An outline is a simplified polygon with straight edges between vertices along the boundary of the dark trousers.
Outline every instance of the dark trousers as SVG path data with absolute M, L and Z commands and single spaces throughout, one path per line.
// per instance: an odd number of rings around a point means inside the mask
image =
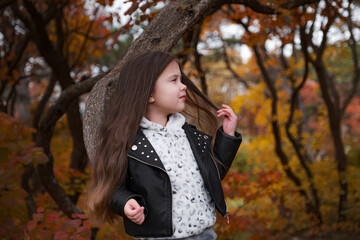
M 184 238 L 178 239 L 175 240 L 216 240 L 217 236 L 217 235 L 214 230 L 210 227 L 206 229 L 205 229 L 201 234 Z M 154 239 L 159 240 L 165 240 L 162 238 L 151 238 L 147 239 L 140 239 L 143 240 L 150 240 Z

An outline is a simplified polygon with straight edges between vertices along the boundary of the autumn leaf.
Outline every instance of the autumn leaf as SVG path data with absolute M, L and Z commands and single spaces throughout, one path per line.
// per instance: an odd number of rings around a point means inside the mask
M 79 227 L 81 223 L 81 220 L 80 219 L 76 219 L 74 220 L 69 220 L 64 222 L 63 224 L 63 228 L 64 230 L 75 229 Z
M 56 231 L 54 234 L 54 240 L 57 240 L 68 239 L 68 233 L 67 233 L 63 231 Z
M 58 216 L 55 214 L 47 214 L 46 217 L 46 221 L 50 223 L 52 223 L 58 220 Z
M 37 224 L 37 220 L 33 219 L 34 220 L 30 220 L 27 224 L 27 228 L 30 232 L 31 231 L 35 228 Z

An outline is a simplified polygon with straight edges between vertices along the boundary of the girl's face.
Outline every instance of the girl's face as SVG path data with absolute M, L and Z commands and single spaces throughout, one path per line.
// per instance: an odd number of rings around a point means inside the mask
M 180 69 L 176 61 L 172 61 L 164 70 L 158 78 L 155 83 L 154 90 L 149 100 L 148 111 L 149 115 L 157 114 L 166 117 L 170 114 L 183 111 L 185 107 L 186 95 L 186 87 L 181 81 L 181 74 Z

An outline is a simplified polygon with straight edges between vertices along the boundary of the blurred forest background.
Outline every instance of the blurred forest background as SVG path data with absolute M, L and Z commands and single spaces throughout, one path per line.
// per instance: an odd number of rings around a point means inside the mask
M 186 72 L 206 95 L 218 105 L 225 103 L 230 104 L 239 117 L 238 131 L 245 137 L 231 170 L 223 182 L 223 186 L 230 212 L 230 225 L 219 215 L 215 228 L 220 240 L 233 239 L 360 239 L 360 38 L 360 0 L 303 0 L 299 1 L 273 0 L 223 0 L 210 10 L 204 18 L 179 37 L 169 49 L 180 58 Z M 112 70 L 131 46 L 162 10 L 167 11 L 169 6 L 193 14 L 191 1 L 145 0 L 122 1 L 102 0 L 63 0 L 1 0 L 0 5 L 0 185 L 0 239 L 128 239 L 121 224 L 92 226 L 86 215 L 86 192 L 90 170 L 84 143 L 82 118 L 88 94 L 96 82 Z M 203 6 L 214 1 L 202 1 Z M 151 29 L 156 36 L 157 27 Z M 170 28 L 168 34 L 174 34 Z

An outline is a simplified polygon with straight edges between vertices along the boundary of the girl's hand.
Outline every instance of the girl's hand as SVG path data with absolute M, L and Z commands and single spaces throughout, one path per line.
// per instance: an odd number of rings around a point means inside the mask
M 222 107 L 224 107 L 216 112 L 218 113 L 217 117 L 220 117 L 225 116 L 225 117 L 222 124 L 223 126 L 224 133 L 225 133 L 231 136 L 234 136 L 237 124 L 237 122 L 238 118 L 232 109 L 228 105 L 222 104 Z
M 128 219 L 135 223 L 139 225 L 143 223 L 145 218 L 144 211 L 144 207 L 140 206 L 136 200 L 134 199 L 129 199 L 126 203 L 124 207 L 124 212 Z

